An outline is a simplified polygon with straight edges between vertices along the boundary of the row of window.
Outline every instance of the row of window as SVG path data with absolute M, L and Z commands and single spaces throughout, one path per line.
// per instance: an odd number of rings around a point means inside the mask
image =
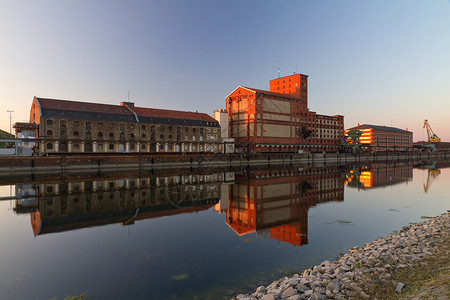
M 65 130 L 61 130 L 60 133 L 59 137 L 62 139 L 67 139 L 67 133 Z M 212 135 L 207 134 L 207 140 L 217 140 L 217 136 L 216 134 Z M 50 129 L 46 131 L 46 137 L 52 137 L 54 132 Z M 92 135 L 90 131 L 87 131 L 85 136 L 86 136 L 87 141 L 88 140 L 92 139 Z M 125 140 L 125 133 L 121 132 L 119 135 L 119 140 Z M 79 131 L 74 131 L 72 136 L 79 137 L 80 135 Z M 102 132 L 98 132 L 97 137 L 99 139 L 103 139 L 103 134 Z M 134 133 L 131 133 L 129 136 L 131 140 L 134 140 L 136 137 Z M 114 133 L 110 132 L 108 136 L 111 139 L 115 138 L 114 137 Z M 155 140 L 155 134 L 151 134 L 150 137 L 151 141 Z M 141 136 L 142 140 L 146 138 L 146 134 L 142 132 Z M 181 141 L 181 136 L 179 133 L 177 136 L 177 141 Z M 174 135 L 170 134 L 169 133 L 168 138 L 172 140 L 173 136 Z M 192 136 L 192 141 L 196 141 L 197 137 L 196 136 Z M 188 141 L 188 135 L 184 135 L 184 140 Z M 164 134 L 160 134 L 160 139 L 164 139 Z M 203 136 L 199 136 L 199 140 L 203 142 Z
M 92 123 L 90 122 L 86 122 L 85 125 L 85 129 L 88 130 L 92 130 Z M 67 128 L 67 123 L 65 120 L 61 120 L 60 123 L 60 128 Z M 51 119 L 47 119 L 46 122 L 47 125 L 52 126 L 53 124 L 53 120 Z M 125 124 L 121 124 L 120 123 L 119 128 L 120 132 L 125 130 Z M 74 127 L 78 127 L 80 125 L 78 120 L 74 120 L 73 123 Z M 100 122 L 96 124 L 96 127 L 101 128 L 103 127 L 103 123 Z M 155 126 L 154 125 L 150 126 L 150 132 L 155 132 Z M 181 127 L 177 127 L 177 133 L 181 133 L 182 129 Z M 196 127 L 192 128 L 192 132 L 194 133 L 198 132 Z M 134 124 L 130 124 L 130 129 L 135 129 L 135 125 Z M 158 128 L 162 131 L 165 130 L 165 126 L 161 126 Z M 172 126 L 168 126 L 167 129 L 170 131 L 174 130 Z M 146 129 L 146 125 L 141 125 L 141 129 L 144 130 Z M 184 130 L 185 132 L 189 132 L 189 127 L 185 127 Z M 114 123 L 110 123 L 110 127 L 114 128 Z M 200 134 L 203 134 L 203 128 L 200 128 Z M 207 122 L 207 125 L 213 125 L 213 123 L 211 122 Z M 217 131 L 217 128 L 213 129 L 214 133 L 218 132 Z M 210 128 L 207 128 L 207 132 L 210 132 Z

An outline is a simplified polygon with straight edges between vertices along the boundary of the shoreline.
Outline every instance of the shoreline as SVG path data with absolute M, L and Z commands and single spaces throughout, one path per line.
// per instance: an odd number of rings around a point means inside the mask
M 407 161 L 443 161 L 447 162 L 450 158 L 450 151 L 444 152 L 430 152 L 426 153 L 414 152 L 350 153 L 269 153 L 247 154 L 243 153 L 227 154 L 215 154 L 193 153 L 187 154 L 165 153 L 153 153 L 99 154 L 79 154 L 43 156 L 16 156 L 12 157 L 0 156 L 0 176 L 8 176 L 18 174 L 49 174 L 70 172 L 74 173 L 80 173 L 88 171 L 109 172 L 132 170 L 188 169 L 203 168 L 243 168 L 251 166 L 262 166 L 260 167 L 303 165 L 323 166 L 368 163 L 400 162 Z
M 236 300 L 273 300 L 284 299 L 288 300 L 311 299 L 379 299 L 379 295 L 389 294 L 397 300 L 407 289 L 413 282 L 399 282 L 398 278 L 408 279 L 410 274 L 404 274 L 409 272 L 420 273 L 420 269 L 426 269 L 431 260 L 444 256 L 444 269 L 448 271 L 448 248 L 450 228 L 450 211 L 419 223 L 403 227 L 400 232 L 376 240 L 365 244 L 361 247 L 357 246 L 350 248 L 348 252 L 335 261 L 331 262 L 327 260 L 306 270 L 301 274 L 295 274 L 291 277 L 285 277 L 275 281 L 267 286 L 259 286 L 253 294 L 239 294 L 231 299 Z M 448 293 L 448 286 L 444 287 L 439 293 Z M 449 295 L 443 295 L 443 299 Z

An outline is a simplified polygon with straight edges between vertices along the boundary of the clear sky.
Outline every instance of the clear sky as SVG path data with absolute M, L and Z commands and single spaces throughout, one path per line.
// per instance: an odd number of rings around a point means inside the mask
M 225 97 L 239 85 L 269 90 L 268 81 L 277 77 L 279 67 L 282 77 L 296 72 L 309 75 L 309 109 L 320 114 L 340 114 L 345 116 L 345 129 L 363 123 L 398 127 L 414 131 L 414 140 L 424 139 L 423 120 L 428 119 L 434 131 L 445 141 L 450 142 L 450 0 L 426 0 L 328 1 L 294 0 L 290 1 L 238 0 L 217 1 L 205 0 L 118 1 L 108 0 L 38 1 L 0 0 L 0 129 L 9 130 L 9 110 L 14 110 L 13 121 L 27 121 L 33 96 L 114 104 L 126 101 L 129 90 L 130 100 L 139 106 L 205 112 L 211 115 L 213 111 L 225 107 Z

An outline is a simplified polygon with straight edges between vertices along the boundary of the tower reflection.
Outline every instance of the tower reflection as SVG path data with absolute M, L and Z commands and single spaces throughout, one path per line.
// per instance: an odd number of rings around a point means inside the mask
M 249 179 L 236 176 L 236 181 L 243 180 L 230 186 L 229 199 L 226 215 L 226 222 L 239 236 L 254 232 L 261 234 L 280 241 L 289 243 L 293 245 L 300 246 L 308 243 L 308 208 L 324 202 L 344 200 L 344 181 L 341 177 L 341 171 L 339 167 L 331 167 L 327 168 L 313 168 L 306 170 L 293 168 L 280 170 L 264 170 L 251 172 Z

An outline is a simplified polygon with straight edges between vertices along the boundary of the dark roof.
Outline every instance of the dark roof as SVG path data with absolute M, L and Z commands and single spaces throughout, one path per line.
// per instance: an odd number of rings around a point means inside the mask
M 118 105 L 103 104 L 86 102 L 65 100 L 52 99 L 44 98 L 40 98 L 36 97 L 40 104 L 41 104 L 41 108 L 46 109 L 65 110 L 74 111 L 89 112 L 102 113 L 125 114 L 130 114 L 129 110 L 126 107 Z
M 182 111 L 168 110 L 151 108 L 133 107 L 129 107 L 140 117 L 151 117 L 166 118 L 185 119 L 203 121 L 208 122 L 212 122 L 216 123 L 217 121 L 213 118 L 205 113 L 191 112 Z
M 44 116 L 49 117 L 67 118 L 93 120 L 121 121 L 132 122 L 136 122 L 134 115 L 126 106 L 75 101 L 43 98 L 36 97 L 40 104 Z M 195 125 L 207 125 L 206 122 L 213 123 L 209 125 L 216 125 L 217 121 L 213 118 L 205 113 L 179 111 L 149 108 L 137 107 L 131 106 L 130 109 L 135 112 L 139 120 L 144 122 L 157 121 L 152 118 L 158 119 L 159 122 L 167 121 L 169 119 L 197 121 Z M 178 124 L 179 122 L 168 122 Z
M 391 132 L 406 133 L 411 133 L 413 132 L 409 131 L 393 127 L 382 126 L 376 125 L 364 124 L 354 127 L 347 129 L 350 130 L 354 130 L 359 129 L 357 130 L 366 129 L 371 129 L 379 131 Z

